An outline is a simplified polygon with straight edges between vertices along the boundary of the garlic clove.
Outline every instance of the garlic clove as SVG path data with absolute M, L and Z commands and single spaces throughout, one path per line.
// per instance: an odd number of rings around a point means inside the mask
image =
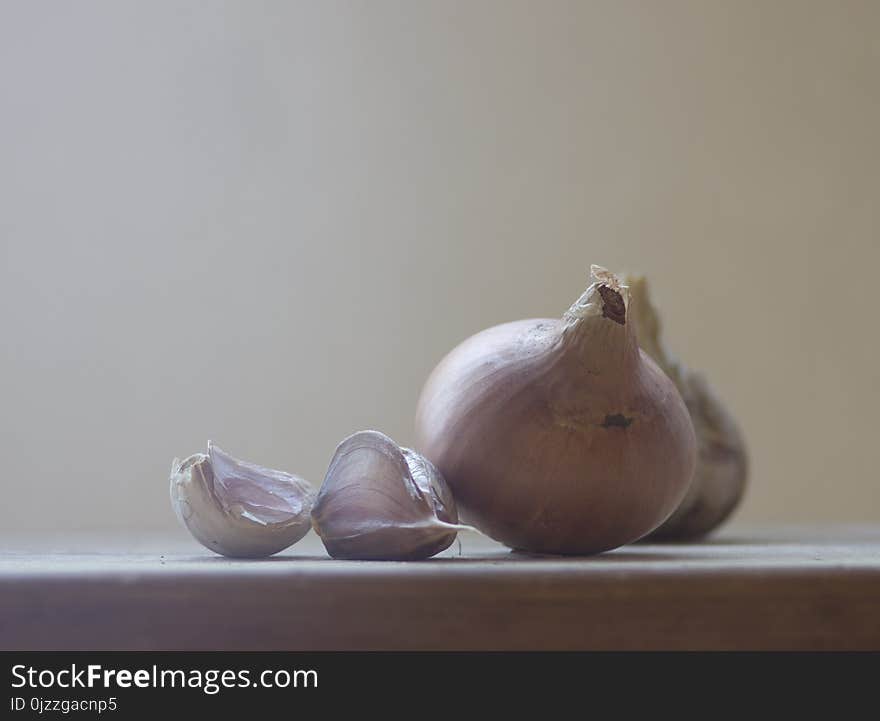
M 356 433 L 344 440 L 337 448 L 312 511 L 312 523 L 330 555 L 336 558 L 372 560 L 414 560 L 431 556 L 450 546 L 459 530 L 466 527 L 459 525 L 455 503 L 447 485 L 433 464 L 416 452 L 399 446 L 385 434 L 369 430 Z
M 692 419 L 697 439 L 697 461 L 691 486 L 678 507 L 662 525 L 648 536 L 645 540 L 688 540 L 704 536 L 722 524 L 738 506 L 745 491 L 748 473 L 748 457 L 744 438 L 735 420 L 701 374 L 691 370 L 680 363 L 668 352 L 662 340 L 660 315 L 651 301 L 647 279 L 639 275 L 630 275 L 625 279 L 634 300 L 631 316 L 636 326 L 642 348 L 660 367 L 678 388 Z
M 196 539 L 212 551 L 230 557 L 265 557 L 285 549 L 302 538 L 310 528 L 310 514 L 315 494 L 307 482 L 296 476 L 237 459 L 222 450 L 209 441 L 207 454 L 197 453 L 184 460 L 175 459 L 172 465 L 170 484 L 171 501 L 178 517 Z

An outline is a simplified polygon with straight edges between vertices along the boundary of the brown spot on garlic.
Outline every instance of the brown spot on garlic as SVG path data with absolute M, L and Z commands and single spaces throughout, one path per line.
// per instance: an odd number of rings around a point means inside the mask
M 460 528 L 455 503 L 445 482 L 433 464 L 418 453 L 399 446 L 387 436 L 377 431 L 361 431 L 347 438 L 337 447 L 312 511 L 312 523 L 330 555 L 335 558 L 373 560 L 412 560 L 430 557 L 450 546 Z
M 312 487 L 299 477 L 237 459 L 220 449 L 209 441 L 207 454 L 195 454 L 182 461 L 174 459 L 170 480 L 170 491 L 172 504 L 179 519 L 199 542 L 218 554 L 233 557 L 265 557 L 283 550 L 302 538 L 310 528 L 310 513 L 314 497 Z
M 630 426 L 634 419 L 630 417 L 627 417 L 622 414 L 607 414 L 601 426 L 604 428 L 622 428 L 624 429 Z

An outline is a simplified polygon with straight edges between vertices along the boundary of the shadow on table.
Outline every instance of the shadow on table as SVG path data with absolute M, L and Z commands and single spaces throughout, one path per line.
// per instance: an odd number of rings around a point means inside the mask
M 526 564 L 536 562 L 548 562 L 577 564 L 638 563 L 642 564 L 652 561 L 672 561 L 693 559 L 688 554 L 663 551 L 638 552 L 627 547 L 596 555 L 586 556 L 538 554 L 502 549 L 479 553 L 467 553 L 467 555 L 444 555 L 416 561 L 350 561 L 342 559 L 334 559 L 325 555 L 279 555 L 266 558 L 248 559 L 229 558 L 220 556 L 204 556 L 196 555 L 173 558 L 173 564 L 192 563 L 217 565 L 242 564 L 253 565 L 268 564 L 279 565 L 288 564 L 293 565 L 303 562 L 409 564 L 459 565 L 493 563 L 515 563 Z

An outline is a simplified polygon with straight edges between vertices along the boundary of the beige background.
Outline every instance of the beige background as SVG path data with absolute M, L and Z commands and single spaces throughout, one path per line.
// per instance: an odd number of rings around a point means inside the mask
M 668 342 L 693 366 L 706 369 L 744 426 L 753 455 L 753 482 L 740 521 L 880 520 L 877 454 L 880 337 L 875 281 L 880 252 L 880 2 L 325 2 L 305 3 L 7 2 L 0 3 L 0 344 L 3 532 L 121 529 L 180 533 L 168 504 L 166 476 L 172 457 L 200 450 L 208 436 L 239 456 L 300 473 L 318 484 L 337 440 L 356 429 L 375 426 L 408 443 L 415 400 L 427 372 L 452 345 L 485 326 L 520 317 L 560 314 L 584 288 L 590 263 L 648 272 L 665 313 Z

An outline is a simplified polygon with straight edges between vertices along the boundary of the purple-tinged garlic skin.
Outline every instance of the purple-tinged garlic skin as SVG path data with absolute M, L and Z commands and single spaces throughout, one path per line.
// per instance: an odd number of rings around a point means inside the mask
M 637 329 L 642 349 L 658 364 L 679 390 L 691 416 L 697 439 L 697 462 L 691 486 L 678 507 L 664 523 L 644 540 L 653 541 L 689 541 L 705 536 L 717 528 L 731 515 L 742 499 L 747 485 L 748 459 L 744 438 L 735 420 L 712 390 L 702 374 L 692 371 L 672 358 L 662 342 L 660 317 L 650 298 L 648 284 L 644 276 L 629 275 L 625 278 L 633 299 L 631 318 Z
M 637 335 L 628 318 L 628 290 L 606 269 L 593 265 L 591 285 L 560 319 L 532 319 L 506 323 L 483 331 L 462 342 L 437 365 L 423 388 L 416 415 L 416 448 L 436 465 L 452 489 L 464 521 L 513 549 L 540 553 L 595 554 L 635 541 L 659 526 L 679 505 L 691 480 L 695 459 L 695 437 L 689 414 L 675 386 L 639 347 Z
M 367 560 L 419 560 L 435 555 L 450 546 L 460 529 L 455 502 L 444 480 L 433 464 L 416 452 L 399 446 L 387 436 L 377 431 L 368 430 L 353 434 L 340 443 L 332 459 L 312 511 L 312 524 L 332 558 Z
M 210 550 L 225 556 L 243 558 L 257 558 L 270 556 L 287 548 L 302 538 L 310 529 L 310 514 L 315 494 L 310 484 L 297 476 L 237 459 L 220 449 L 209 441 L 207 454 L 195 454 L 182 461 L 177 459 L 173 462 L 170 480 L 170 492 L 172 505 L 178 518 L 197 540 Z

